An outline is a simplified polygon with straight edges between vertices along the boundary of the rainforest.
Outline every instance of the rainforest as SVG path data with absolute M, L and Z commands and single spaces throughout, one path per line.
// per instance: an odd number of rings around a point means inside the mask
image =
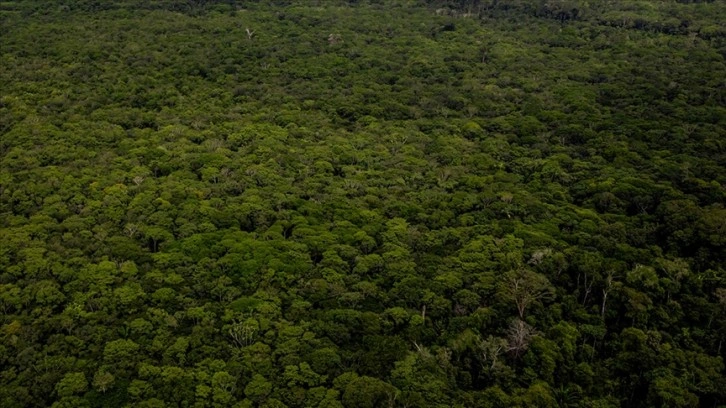
M 5 408 L 176 407 L 462 408 L 469 407 L 724 407 L 726 398 L 726 2 L 702 0 L 4 0 L 0 2 L 0 406 Z

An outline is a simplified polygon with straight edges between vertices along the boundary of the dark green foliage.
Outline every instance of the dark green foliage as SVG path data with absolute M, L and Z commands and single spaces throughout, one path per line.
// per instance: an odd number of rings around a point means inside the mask
M 710 407 L 726 404 L 726 87 L 726 7 L 719 1 L 376 0 L 244 1 L 22 1 L 0 3 L 0 407 L 478 407 L 545 406 Z

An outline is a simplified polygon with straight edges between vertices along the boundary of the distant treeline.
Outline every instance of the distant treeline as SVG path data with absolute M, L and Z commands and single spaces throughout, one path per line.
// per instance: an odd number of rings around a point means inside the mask
M 499 18 L 520 19 L 524 16 L 557 20 L 561 22 L 587 21 L 609 26 L 678 35 L 695 34 L 702 38 L 723 40 L 726 36 L 726 28 L 723 24 L 699 25 L 696 21 L 703 21 L 702 16 L 723 12 L 715 0 L 677 0 L 673 2 L 637 0 L 633 1 L 605 0 L 594 2 L 585 2 L 572 0 L 358 0 L 310 0 L 304 6 L 335 6 L 414 7 L 427 6 L 440 15 L 446 15 L 457 18 Z M 299 7 L 302 3 L 291 0 L 116 0 L 109 1 L 91 0 L 64 0 L 62 1 L 8 2 L 5 6 L 5 11 L 20 11 L 26 14 L 41 14 L 67 11 L 138 10 L 162 10 L 194 15 L 199 15 L 210 12 L 228 12 L 248 8 L 263 9 L 267 7 Z

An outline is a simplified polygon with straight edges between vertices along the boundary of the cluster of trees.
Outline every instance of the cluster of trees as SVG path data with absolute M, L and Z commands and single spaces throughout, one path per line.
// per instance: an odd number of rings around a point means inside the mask
M 270 2 L 141 1 L 5 2 L 1 6 L 0 141 L 0 405 L 4 407 L 381 407 L 652 407 L 718 406 L 726 403 L 726 83 L 726 7 L 721 2 L 626 2 L 496 1 L 372 0 L 368 1 Z

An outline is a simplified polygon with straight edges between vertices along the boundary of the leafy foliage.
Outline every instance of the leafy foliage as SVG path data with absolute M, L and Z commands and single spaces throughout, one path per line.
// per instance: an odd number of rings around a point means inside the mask
M 726 187 L 726 6 L 716 1 L 375 0 L 363 1 L 16 1 L 1 3 L 0 102 L 0 405 L 4 407 L 224 407 L 717 406 L 726 403 Z

